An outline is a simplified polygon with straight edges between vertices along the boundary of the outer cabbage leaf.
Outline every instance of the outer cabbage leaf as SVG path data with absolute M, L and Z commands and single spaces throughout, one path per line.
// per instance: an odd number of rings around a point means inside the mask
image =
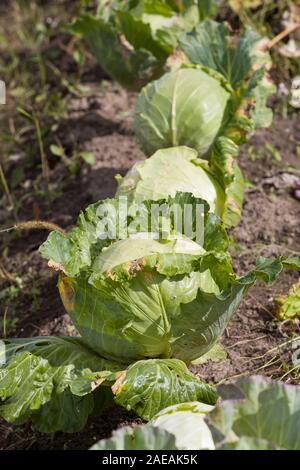
M 210 206 L 211 211 L 222 217 L 224 207 L 225 195 L 223 190 L 217 179 L 211 174 L 206 162 L 198 158 L 195 150 L 185 147 L 174 147 L 168 149 L 158 150 L 152 157 L 145 161 L 137 163 L 133 167 L 120 182 L 116 197 L 123 196 L 128 197 L 129 201 L 142 202 L 146 200 L 152 200 L 157 201 L 163 199 L 168 199 L 169 196 L 174 198 L 177 192 L 188 192 L 199 198 L 205 200 Z
M 155 57 L 151 51 L 143 48 L 135 50 L 130 49 L 118 34 L 118 30 L 114 24 L 106 21 L 100 17 L 94 17 L 88 14 L 84 14 L 79 17 L 70 25 L 69 30 L 75 34 L 83 36 L 98 61 L 105 72 L 123 86 L 129 89 L 140 89 L 144 84 L 163 73 L 164 60 L 162 58 L 162 53 L 159 54 L 159 58 Z M 138 22 L 139 27 L 137 34 L 152 45 L 151 49 L 155 51 L 155 44 L 151 36 L 151 32 L 148 25 Z M 128 22 L 123 21 L 128 28 Z M 130 21 L 134 22 L 133 17 Z M 158 52 L 161 49 L 157 48 Z
M 152 357 L 173 357 L 189 362 L 210 350 L 219 338 L 248 289 L 258 278 L 271 283 L 281 271 L 285 263 L 284 259 L 259 260 L 257 267 L 244 278 L 237 278 L 232 269 L 230 258 L 226 253 L 204 252 L 196 243 L 182 239 L 181 243 L 152 240 L 150 244 L 141 239 L 138 246 L 136 239 L 130 238 L 115 243 L 101 253 L 95 261 L 94 270 L 90 276 L 82 275 L 76 278 L 61 276 L 59 284 L 60 293 L 65 307 L 87 344 L 104 357 L 129 361 Z M 126 252 L 126 261 L 121 264 L 122 260 L 119 255 Z M 299 268 L 296 263 L 289 263 L 289 267 Z M 144 257 L 142 254 L 143 241 L 145 245 Z M 157 244 L 162 244 L 158 251 Z
M 153 426 L 140 426 L 130 427 L 128 426 L 113 432 L 112 438 L 102 440 L 95 444 L 90 450 L 176 450 L 178 448 L 175 442 L 175 436 L 167 431 Z
M 194 196 L 190 193 L 178 193 L 165 199 L 157 200 L 148 200 L 138 204 L 131 203 L 132 197 L 128 193 L 128 185 L 123 185 L 124 190 L 118 194 L 119 199 L 107 199 L 90 205 L 84 212 L 80 213 L 76 227 L 66 234 L 54 231 L 49 236 L 45 243 L 39 248 L 43 257 L 49 260 L 49 266 L 72 277 L 76 277 L 80 272 L 89 271 L 97 254 L 110 245 L 115 240 L 122 239 L 140 232 L 155 232 L 161 239 L 182 234 L 191 239 L 203 242 L 203 233 L 205 250 L 224 251 L 228 250 L 228 238 L 220 219 L 207 211 L 209 207 L 205 201 Z M 152 204 L 156 205 L 157 209 L 163 208 L 163 217 L 161 210 L 154 214 Z M 190 210 L 186 221 L 184 210 L 187 204 Z M 200 240 L 195 236 L 199 233 Z
M 20 424 L 30 419 L 35 429 L 41 432 L 76 432 L 83 428 L 89 415 L 93 412 L 96 399 L 99 407 L 99 402 L 103 401 L 103 407 L 107 402 L 107 388 L 98 390 L 99 386 L 106 381 L 112 382 L 120 368 L 117 364 L 105 360 L 98 356 L 83 344 L 80 339 L 70 338 L 41 337 L 27 339 L 5 340 L 1 349 L 0 364 L 0 414 L 7 422 Z
M 117 232 L 119 228 L 117 215 L 119 214 L 120 210 L 118 201 L 113 199 L 107 199 L 91 205 L 85 211 L 80 213 L 76 226 L 66 235 L 56 231 L 51 232 L 45 243 L 41 244 L 40 251 L 42 256 L 50 261 L 49 265 L 58 271 L 62 271 L 71 276 L 77 276 L 81 270 L 88 268 L 92 264 L 95 254 L 111 243 L 111 238 L 115 238 L 115 231 Z M 98 225 L 104 217 L 107 224 L 103 228 L 107 234 L 106 238 L 102 236 L 101 227 Z M 109 230 L 112 226 L 112 231 Z
M 165 74 L 162 78 L 147 85 L 142 91 L 137 101 L 134 126 L 137 139 L 143 151 L 149 156 L 159 149 L 184 145 L 196 149 L 200 157 L 206 154 L 219 131 L 221 126 L 229 94 L 220 80 L 199 69 L 191 67 L 192 68 L 182 68 L 176 71 Z
M 211 386 L 202 382 L 189 371 L 184 363 L 178 360 L 170 359 L 149 359 L 144 361 L 140 361 L 132 365 L 123 373 L 120 376 L 113 388 L 116 402 L 129 410 L 133 409 L 139 416 L 148 421 L 157 413 L 168 406 L 189 401 L 200 401 L 209 405 L 214 405 L 218 397 L 214 388 Z
M 223 449 L 281 449 L 300 450 L 300 387 L 273 381 L 263 377 L 256 376 L 240 379 L 236 383 L 218 387 L 223 400 L 212 412 L 208 418 L 208 423 L 212 429 L 216 447 Z

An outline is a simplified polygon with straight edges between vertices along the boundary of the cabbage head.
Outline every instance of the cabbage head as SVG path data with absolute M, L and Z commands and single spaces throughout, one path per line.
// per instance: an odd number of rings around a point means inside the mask
M 216 10 L 215 1 L 197 2 L 190 0 L 183 2 L 159 0 L 138 0 L 125 2 L 116 0 L 100 2 L 96 14 L 82 13 L 68 28 L 71 33 L 82 36 L 102 68 L 108 75 L 128 89 L 138 90 L 145 84 L 163 74 L 167 67 L 167 59 L 177 47 L 181 34 L 190 30 L 201 21 L 208 17 L 213 16 Z
M 174 198 L 177 192 L 190 192 L 196 197 L 203 199 L 209 204 L 210 210 L 222 218 L 224 211 L 225 192 L 217 179 L 211 172 L 206 161 L 199 159 L 195 150 L 183 146 L 159 150 L 150 158 L 144 161 L 136 163 L 119 183 L 119 187 L 116 196 L 126 196 L 130 202 L 135 201 L 139 203 L 148 200 L 152 200 L 157 201 L 162 199 L 166 199 L 170 196 Z
M 137 139 L 143 151 L 149 156 L 159 149 L 184 145 L 195 149 L 200 157 L 205 155 L 213 143 L 220 129 L 228 99 L 230 95 L 226 88 L 226 82 L 219 77 L 217 73 L 211 74 L 197 67 L 187 67 L 168 73 L 144 87 L 137 101 L 134 126 Z
M 99 206 L 108 205 L 108 200 L 89 207 L 85 214 L 80 215 L 77 226 L 66 235 L 53 231 L 41 248 L 42 255 L 49 260 L 49 265 L 60 271 L 59 290 L 64 305 L 85 343 L 104 358 L 128 364 L 132 361 L 149 358 L 169 358 L 180 359 L 188 363 L 209 351 L 219 338 L 249 287 L 258 276 L 269 283 L 282 270 L 285 260 L 261 260 L 255 270 L 242 278 L 237 277 L 233 270 L 228 249 L 228 238 L 219 218 L 206 210 L 204 216 L 204 243 L 201 245 L 179 233 L 171 233 L 163 238 L 151 238 L 144 230 L 143 222 L 127 238 L 111 241 L 102 239 L 99 227 Z M 192 196 L 178 193 L 176 201 L 182 204 L 192 200 Z M 146 201 L 144 205 L 146 211 L 152 201 Z M 112 199 L 112 204 L 118 204 Z

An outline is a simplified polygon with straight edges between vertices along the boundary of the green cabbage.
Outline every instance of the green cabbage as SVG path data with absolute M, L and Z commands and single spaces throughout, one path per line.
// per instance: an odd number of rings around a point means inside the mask
M 120 182 L 116 197 L 125 196 L 132 202 L 135 201 L 139 203 L 148 200 L 152 200 L 156 201 L 175 196 L 177 192 L 190 192 L 196 197 L 203 199 L 209 204 L 211 211 L 222 217 L 224 212 L 225 196 L 225 192 L 218 181 L 211 173 L 206 161 L 199 159 L 195 150 L 185 147 L 174 147 L 174 148 L 159 150 L 150 158 L 145 161 L 135 164 Z
M 143 151 L 149 156 L 159 149 L 183 145 L 194 148 L 200 156 L 204 156 L 212 145 L 220 129 L 228 99 L 230 95 L 225 86 L 219 78 L 215 78 L 199 68 L 190 67 L 167 73 L 162 78 L 147 85 L 142 91 L 137 101 L 134 128 L 137 139 Z
M 0 416 L 10 423 L 23 423 L 30 420 L 36 430 L 43 432 L 78 431 L 86 424 L 89 415 L 98 413 L 113 402 L 133 411 L 148 421 L 164 408 L 179 403 L 199 401 L 208 405 L 215 405 L 217 400 L 216 390 L 193 375 L 185 364 L 212 349 L 246 292 L 258 278 L 271 284 L 284 267 L 300 270 L 300 258 L 259 259 L 254 269 L 241 279 L 234 273 L 228 251 L 229 240 L 220 219 L 208 210 L 208 204 L 187 193 L 177 193 L 174 198 L 159 201 L 169 210 L 155 218 L 158 228 L 154 239 L 146 229 L 153 201 L 143 201 L 139 209 L 138 215 L 134 214 L 135 203 L 129 207 L 125 218 L 128 230 L 127 238 L 122 236 L 114 240 L 103 237 L 107 232 L 113 236 L 111 222 L 115 223 L 114 216 L 124 216 L 123 202 L 115 199 L 97 202 L 80 214 L 77 226 L 68 233 L 52 232 L 41 248 L 41 253 L 49 262 L 49 266 L 60 272 L 59 287 L 63 303 L 81 334 L 81 338 L 61 338 L 49 337 L 0 340 Z M 186 220 L 181 228 L 176 226 L 173 206 L 175 202 L 180 210 L 188 203 L 194 207 L 201 203 L 204 209 L 203 216 L 204 242 L 199 244 L 195 231 L 188 239 L 185 235 Z M 199 218 L 192 212 L 191 222 L 193 230 Z M 169 221 L 169 229 L 165 230 L 165 221 Z
M 148 199 L 159 200 L 170 196 L 174 197 L 177 191 L 187 191 L 209 203 L 210 210 L 221 218 L 227 227 L 235 226 L 239 222 L 241 214 L 244 194 L 244 178 L 236 161 L 237 151 L 236 145 L 227 138 L 219 138 L 215 144 L 210 163 L 197 157 L 197 151 L 186 147 L 175 147 L 159 150 L 151 157 L 145 161 L 136 163 L 128 172 L 124 178 L 118 178 L 119 185 L 116 196 L 126 196 L 130 202 L 135 202 L 139 203 Z
M 62 275 L 59 282 L 59 289 L 65 307 L 85 341 L 96 351 L 104 357 L 118 359 L 125 362 L 151 357 L 179 358 L 188 362 L 206 352 L 220 336 L 232 312 L 233 304 L 240 299 L 245 286 L 236 289 L 224 299 L 217 300 L 224 283 L 226 288 L 230 279 L 219 279 L 205 266 L 201 271 L 201 261 L 207 259 L 208 255 L 199 245 L 189 239 L 177 239 L 168 241 L 148 240 L 133 237 L 113 243 L 99 254 L 91 267 L 92 273 L 89 277 L 82 275 L 75 279 Z M 225 262 L 224 267 L 230 263 L 224 253 L 223 258 L 216 260 L 215 264 Z M 216 312 L 211 312 L 211 303 L 215 299 Z

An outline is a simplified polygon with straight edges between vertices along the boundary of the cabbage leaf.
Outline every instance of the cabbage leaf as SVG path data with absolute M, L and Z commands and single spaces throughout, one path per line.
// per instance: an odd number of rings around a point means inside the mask
M 209 416 L 208 423 L 212 429 L 216 447 L 220 449 L 239 450 L 254 449 L 277 449 L 300 450 L 300 387 L 277 382 L 261 376 L 254 376 L 240 379 L 234 384 L 220 386 L 219 391 L 223 400 L 212 412 Z

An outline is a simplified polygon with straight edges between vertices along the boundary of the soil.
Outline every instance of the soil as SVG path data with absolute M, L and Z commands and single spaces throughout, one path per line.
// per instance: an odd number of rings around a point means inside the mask
M 34 177 L 30 178 L 14 192 L 15 199 L 21 203 L 20 220 L 28 220 L 38 218 L 52 221 L 64 228 L 70 228 L 75 222 L 79 212 L 89 204 L 105 197 L 113 196 L 116 189 L 115 174 L 124 174 L 135 162 L 144 158 L 134 139 L 131 128 L 134 105 L 136 96 L 107 81 L 100 84 L 101 73 L 97 67 L 97 74 L 88 73 L 85 78 L 85 84 L 90 90 L 85 98 L 71 98 L 68 119 L 60 124 L 55 134 L 67 149 L 76 140 L 81 150 L 94 152 L 95 162 L 92 166 L 82 166 L 78 174 L 72 177 L 63 163 L 59 162 L 52 163 L 50 177 L 52 197 L 39 194 L 33 188 Z M 282 182 L 282 175 L 300 175 L 300 159 L 296 152 L 300 142 L 300 117 L 295 113 L 284 118 L 276 114 L 272 128 L 258 132 L 248 145 L 243 148 L 239 159 L 245 176 L 249 183 L 246 195 L 242 221 L 231 233 L 234 240 L 232 252 L 236 269 L 241 275 L 253 266 L 258 253 L 268 255 L 300 253 L 300 202 L 293 197 L 291 186 Z M 289 362 L 291 351 L 287 348 L 277 348 L 295 333 L 299 333 L 298 322 L 293 322 L 282 325 L 274 316 L 275 296 L 286 293 L 291 285 L 298 280 L 299 275 L 286 271 L 272 287 L 265 288 L 258 284 L 251 290 L 232 319 L 221 341 L 228 354 L 227 358 L 219 362 L 210 362 L 190 368 L 202 379 L 216 384 L 244 374 L 263 374 L 275 378 L 281 378 L 284 374 L 284 363 Z M 0 316 L 6 312 L 8 328 L 7 335 L 23 337 L 38 335 L 72 335 L 76 333 L 63 309 L 56 286 L 57 278 L 38 254 L 38 247 L 45 240 L 46 232 L 9 232 L 2 235 L 0 241 L 1 263 L 12 279 L 1 280 L 1 292 L 14 287 L 19 292 L 15 297 L 11 296 L 8 304 L 1 299 Z M 142 422 L 134 415 L 116 406 L 109 409 L 99 418 L 91 419 L 83 431 L 72 435 L 59 433 L 50 436 L 32 432 L 30 426 L 12 426 L 0 421 L 0 449 L 87 449 L 97 440 L 110 436 L 113 430 L 128 424 Z M 3 206 L 0 210 L 0 226 L 6 227 L 12 224 L 12 216 Z M 266 144 L 275 148 L 280 154 L 282 160 L 274 159 L 267 149 Z M 273 357 L 278 360 L 265 367 L 267 360 Z M 289 378 L 294 384 L 298 380 Z M 23 284 L 25 288 L 17 287 Z

